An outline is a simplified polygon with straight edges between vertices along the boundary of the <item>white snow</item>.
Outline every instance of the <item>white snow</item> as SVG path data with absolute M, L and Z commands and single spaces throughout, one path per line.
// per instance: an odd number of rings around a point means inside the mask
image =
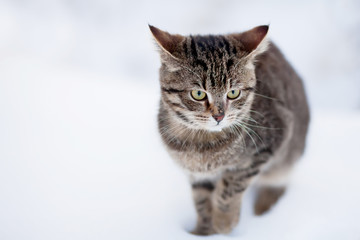
M 176 2 L 144 1 L 33 1 L 0 1 L 0 240 L 27 239 L 158 239 L 201 239 L 188 233 L 194 226 L 196 217 L 192 203 L 190 187 L 185 176 L 165 152 L 157 132 L 156 119 L 159 98 L 158 69 L 160 62 L 147 27 L 147 23 L 175 33 L 221 33 L 241 31 L 259 24 L 270 24 L 270 37 L 275 40 L 304 78 L 312 108 L 312 120 L 306 153 L 296 168 L 287 193 L 268 214 L 256 218 L 252 213 L 252 189 L 246 192 L 240 224 L 230 235 L 214 235 L 208 239 L 360 239 L 360 174 L 359 142 L 360 126 L 360 59 L 358 54 L 360 49 L 360 5 L 355 1 L 261 1 L 248 2 L 226 1 L 180 1 Z

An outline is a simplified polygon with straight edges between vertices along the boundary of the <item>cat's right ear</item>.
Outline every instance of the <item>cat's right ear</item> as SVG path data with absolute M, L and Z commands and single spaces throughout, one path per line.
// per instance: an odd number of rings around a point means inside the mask
M 267 43 L 266 39 L 265 39 L 269 29 L 269 25 L 263 25 L 254 28 L 250 30 L 237 34 L 230 34 L 229 37 L 235 40 L 235 42 L 239 44 L 240 45 L 242 50 L 251 56 L 254 56 L 263 52 L 266 51 L 267 47 Z
M 149 25 L 150 30 L 156 42 L 162 51 L 172 57 L 178 60 L 181 56 L 181 44 L 184 40 L 185 42 L 185 37 L 177 34 L 176 35 L 170 34 L 167 32 L 161 30 L 153 26 Z

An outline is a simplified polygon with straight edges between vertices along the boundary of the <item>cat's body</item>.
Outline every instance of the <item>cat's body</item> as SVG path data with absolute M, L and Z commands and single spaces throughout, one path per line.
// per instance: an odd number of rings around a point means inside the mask
M 263 40 L 268 30 L 267 26 L 262 26 L 240 34 L 186 37 L 178 35 L 171 35 L 154 27 L 150 28 L 161 49 L 162 65 L 160 72 L 162 95 L 158 119 L 161 136 L 170 154 L 189 174 L 192 185 L 195 204 L 198 214 L 198 223 L 194 233 L 198 234 L 227 233 L 238 223 L 242 193 L 252 181 L 258 185 L 258 193 L 254 212 L 261 214 L 270 208 L 285 191 L 286 178 L 294 163 L 303 153 L 309 118 L 309 112 L 303 86 L 301 80 L 273 43 L 269 44 L 267 51 Z

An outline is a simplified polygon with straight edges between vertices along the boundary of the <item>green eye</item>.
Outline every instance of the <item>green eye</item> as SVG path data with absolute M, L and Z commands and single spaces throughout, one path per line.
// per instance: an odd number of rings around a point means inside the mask
M 205 99 L 206 95 L 206 93 L 202 91 L 198 90 L 193 90 L 191 93 L 192 97 L 196 100 L 201 100 Z
M 240 90 L 231 90 L 227 93 L 227 97 L 230 99 L 234 99 L 237 98 L 240 94 Z

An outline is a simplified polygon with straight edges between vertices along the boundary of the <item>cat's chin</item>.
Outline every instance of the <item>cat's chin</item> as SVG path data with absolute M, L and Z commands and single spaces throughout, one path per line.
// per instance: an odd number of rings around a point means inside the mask
M 213 132 L 221 132 L 224 128 L 224 126 L 217 125 L 212 127 L 207 128 L 208 131 Z

